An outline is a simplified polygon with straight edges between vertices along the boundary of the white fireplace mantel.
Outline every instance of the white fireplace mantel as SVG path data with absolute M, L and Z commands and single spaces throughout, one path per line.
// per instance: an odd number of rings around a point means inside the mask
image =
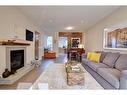
M 0 46 L 0 84 L 12 84 L 26 74 L 34 68 L 34 65 L 31 65 L 31 61 L 34 60 L 29 56 L 31 55 L 31 51 L 30 46 L 21 46 L 23 45 L 19 46 L 6 46 L 8 45 L 4 46 L 2 46 L 4 45 Z M 24 59 L 24 67 L 21 68 L 17 70 L 17 71 L 14 75 L 10 75 L 10 76 L 6 78 L 2 78 L 2 74 L 5 70 L 7 68 L 11 69 L 10 68 L 10 64 L 9 66 L 10 63 L 9 62 L 10 58 L 8 56 L 10 52 L 10 50 L 19 50 L 22 49 L 24 50 L 24 56 L 25 54 Z
M 2 78 L 2 74 L 5 70 L 7 67 L 10 71 L 10 64 L 9 66 L 10 62 L 10 56 L 9 58 L 10 53 L 10 50 L 18 50 L 23 49 L 24 51 L 24 68 L 29 65 L 32 60 L 32 59 L 29 58 L 30 53 L 29 55 L 30 51 L 31 52 L 29 48 L 31 46 L 21 46 L 23 45 L 19 46 L 10 46 L 4 45 L 6 46 L 3 45 L 1 46 L 0 47 L 0 78 Z

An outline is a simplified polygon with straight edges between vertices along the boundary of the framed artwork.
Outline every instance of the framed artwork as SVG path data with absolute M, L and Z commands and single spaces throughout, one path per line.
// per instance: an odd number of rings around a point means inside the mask
M 74 48 L 78 48 L 78 46 L 80 43 L 80 38 L 71 38 L 71 47 Z
M 123 50 L 127 50 L 127 28 L 117 28 L 119 29 L 109 30 L 108 29 L 104 30 L 104 40 L 103 45 L 104 49 L 110 49 Z

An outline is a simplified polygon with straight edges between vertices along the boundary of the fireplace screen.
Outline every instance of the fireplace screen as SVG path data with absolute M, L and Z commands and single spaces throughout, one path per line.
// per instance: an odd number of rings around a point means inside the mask
M 24 50 L 12 50 L 11 53 L 11 71 L 14 70 L 20 69 L 20 68 L 24 66 Z

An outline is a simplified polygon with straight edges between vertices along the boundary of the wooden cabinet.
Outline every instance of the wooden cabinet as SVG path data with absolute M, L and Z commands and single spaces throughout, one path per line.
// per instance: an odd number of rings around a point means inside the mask
M 67 53 L 68 58 L 69 60 L 71 56 L 69 55 L 72 53 L 74 53 L 74 55 L 78 55 L 79 59 L 79 61 L 83 60 L 80 58 L 82 58 L 82 54 L 85 53 L 85 50 L 80 48 L 72 48 L 68 50 Z M 74 52 L 75 50 L 75 54 Z
M 56 58 L 56 53 L 54 52 L 45 52 L 44 55 L 44 59 L 52 59 Z

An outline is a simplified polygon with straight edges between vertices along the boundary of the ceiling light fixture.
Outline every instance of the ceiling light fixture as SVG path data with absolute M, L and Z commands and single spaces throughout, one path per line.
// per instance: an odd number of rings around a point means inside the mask
M 69 26 L 64 29 L 66 30 L 71 30 L 75 28 L 71 26 L 70 26 Z

